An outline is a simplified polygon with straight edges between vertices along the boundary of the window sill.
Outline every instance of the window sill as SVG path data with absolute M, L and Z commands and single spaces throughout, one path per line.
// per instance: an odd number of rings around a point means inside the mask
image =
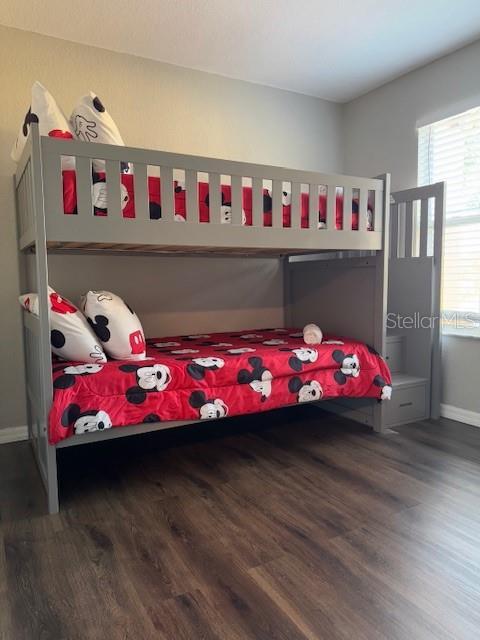
M 476 330 L 467 330 L 457 329 L 455 330 L 446 330 L 442 331 L 442 337 L 446 337 L 451 338 L 449 337 L 457 338 L 473 340 L 480 340 L 480 329 Z

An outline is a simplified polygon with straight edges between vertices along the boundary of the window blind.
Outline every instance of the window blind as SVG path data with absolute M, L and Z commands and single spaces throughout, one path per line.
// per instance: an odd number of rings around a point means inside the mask
M 480 318 L 480 108 L 475 108 L 461 114 L 419 128 L 418 161 L 418 180 L 420 186 L 441 181 L 447 181 L 447 196 L 444 235 L 444 269 L 442 285 L 442 306 L 444 325 L 454 326 L 459 323 L 464 327 L 469 325 L 473 328 Z

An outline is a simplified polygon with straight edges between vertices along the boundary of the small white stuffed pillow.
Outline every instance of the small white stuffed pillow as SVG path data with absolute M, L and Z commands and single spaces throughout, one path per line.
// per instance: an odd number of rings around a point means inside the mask
M 32 87 L 30 108 L 26 114 L 24 121 L 11 152 L 11 159 L 18 163 L 20 159 L 28 137 L 31 123 L 38 123 L 40 135 L 60 138 L 73 139 L 73 137 L 68 121 L 53 97 L 41 83 L 35 82 Z M 75 169 L 74 159 L 70 157 L 62 157 L 62 169 Z
M 62 359 L 87 363 L 104 363 L 107 359 L 102 346 L 79 309 L 68 300 L 62 297 L 49 287 L 50 311 L 50 330 L 52 352 Z M 35 292 L 19 296 L 20 303 L 26 310 L 35 315 L 39 316 L 39 307 L 38 296 Z
M 102 343 L 105 350 L 113 359 L 124 360 L 142 360 L 146 358 L 146 346 L 143 329 L 139 319 L 132 309 L 116 294 L 106 291 L 88 291 L 82 298 L 81 306 L 88 321 L 97 336 Z
M 124 142 L 117 126 L 112 117 L 106 110 L 99 97 L 95 93 L 91 92 L 79 100 L 72 112 L 70 118 L 71 127 L 75 137 L 80 141 L 114 145 L 125 146 Z M 93 160 L 93 169 L 96 173 L 105 171 L 105 165 L 104 161 L 98 160 Z M 131 172 L 129 163 L 122 163 L 122 172 L 127 173 Z

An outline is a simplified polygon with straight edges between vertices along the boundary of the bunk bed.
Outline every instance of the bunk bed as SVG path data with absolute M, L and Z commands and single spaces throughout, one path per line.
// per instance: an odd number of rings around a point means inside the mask
M 147 421 L 129 426 L 72 436 L 52 444 L 48 428 L 54 390 L 50 344 L 48 293 L 49 254 L 54 253 L 111 253 L 116 255 L 215 256 L 262 256 L 284 261 L 284 328 L 301 326 L 319 317 L 327 333 L 349 336 L 369 346 L 369 354 L 385 354 L 387 298 L 390 179 L 388 174 L 375 179 L 319 173 L 162 152 L 41 137 L 34 123 L 15 175 L 19 247 L 22 258 L 22 288 L 39 293 L 39 316 L 23 312 L 29 433 L 47 493 L 49 511 L 54 514 L 59 508 L 57 473 L 57 449 L 198 422 L 194 420 Z M 108 194 L 108 207 L 96 207 L 92 161 L 105 163 L 103 181 Z M 371 426 L 379 432 L 384 428 L 383 403 L 369 399 L 372 410 Z M 208 216 L 202 215 L 201 201 L 206 190 L 199 176 L 208 175 Z M 160 193 L 152 210 L 152 166 L 160 173 L 156 188 Z M 75 172 L 67 177 L 62 170 L 62 157 L 74 158 Z M 181 189 L 184 202 L 182 221 L 177 218 L 177 194 Z M 134 207 L 127 216 L 122 206 L 126 192 Z M 366 252 L 350 260 L 337 259 L 346 252 Z M 131 172 L 127 186 L 121 172 L 127 162 Z M 223 217 L 226 192 L 230 200 L 228 221 Z M 74 180 L 74 206 L 65 193 Z M 185 179 L 180 187 L 176 175 L 180 171 Z M 266 216 L 265 198 L 269 199 L 270 215 Z

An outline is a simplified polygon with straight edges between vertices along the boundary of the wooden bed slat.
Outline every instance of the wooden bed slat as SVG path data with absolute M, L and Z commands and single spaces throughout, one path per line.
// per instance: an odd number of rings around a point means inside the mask
M 92 166 L 90 158 L 77 157 L 75 161 L 76 179 L 77 209 L 79 217 L 93 216 L 92 199 Z
M 186 217 L 189 222 L 198 222 L 199 218 L 198 195 L 198 183 L 197 172 L 193 170 L 186 170 L 185 173 L 186 201 Z
M 263 180 L 260 178 L 253 178 L 252 183 L 252 225 L 256 227 L 263 227 Z
M 272 180 L 272 226 L 278 228 L 283 228 L 283 211 L 282 198 L 283 192 L 282 188 L 283 186 L 282 181 L 278 180 Z
M 48 204 L 48 209 L 55 218 L 64 215 L 63 192 L 63 181 L 61 167 L 61 158 L 52 154 L 45 157 L 43 161 L 45 174 L 49 176 L 48 180 L 44 181 L 44 187 L 45 199 Z M 28 200 L 31 198 L 31 163 L 27 163 L 24 176 L 22 183 L 24 188 L 26 187 L 24 196 L 27 207 L 27 221 L 29 226 L 34 224 L 32 203 Z M 89 159 L 82 159 L 83 163 L 90 165 Z M 77 194 L 78 192 L 78 172 L 77 174 Z M 91 203 L 88 210 L 91 215 Z M 86 189 L 91 190 L 91 185 Z
M 413 245 L 413 202 L 409 200 L 406 204 L 405 217 L 405 225 L 404 229 L 405 235 L 405 257 L 408 258 L 412 257 Z
M 419 257 L 427 257 L 428 251 L 428 212 L 429 204 L 428 199 L 421 199 L 420 220 L 420 232 L 419 253 Z
M 108 201 L 108 215 L 116 219 L 122 219 L 121 186 L 121 181 L 120 164 L 118 161 L 106 160 L 106 182 Z
M 232 220 L 232 224 L 237 225 L 242 225 L 242 211 L 243 207 L 242 202 L 243 198 L 242 181 L 242 177 L 237 175 L 231 175 L 231 200 Z
M 359 199 L 359 225 L 358 227 L 360 231 L 365 231 L 367 228 L 367 219 L 368 197 L 368 190 L 364 188 L 360 188 Z
M 352 229 L 352 188 L 345 186 L 343 190 L 343 229 L 348 231 Z
M 390 208 L 390 258 L 398 258 L 399 256 L 398 238 L 399 222 L 399 213 L 397 204 L 392 204 Z
M 161 203 L 162 213 L 161 218 L 162 222 L 174 222 L 174 207 L 173 184 L 173 168 L 161 166 L 160 170 L 161 184 Z
M 221 195 L 220 175 L 216 173 L 209 173 L 209 220 L 211 224 L 221 224 L 221 203 L 222 205 Z
M 291 182 L 291 228 L 301 228 L 301 184 L 297 182 Z
M 328 230 L 336 230 L 336 193 L 337 189 L 336 185 L 327 185 L 327 216 L 326 225 Z
M 318 229 L 319 215 L 319 210 L 318 206 L 319 198 L 319 188 L 317 184 L 309 184 L 309 221 L 308 225 L 310 229 Z
M 372 227 L 374 231 L 382 232 L 383 228 L 383 217 L 382 204 L 383 194 L 379 191 L 375 189 L 374 192 L 374 207 L 372 219 Z
M 134 167 L 134 188 L 135 210 L 135 215 L 136 219 L 149 220 L 150 218 L 148 188 L 147 165 L 143 164 L 136 164 Z

